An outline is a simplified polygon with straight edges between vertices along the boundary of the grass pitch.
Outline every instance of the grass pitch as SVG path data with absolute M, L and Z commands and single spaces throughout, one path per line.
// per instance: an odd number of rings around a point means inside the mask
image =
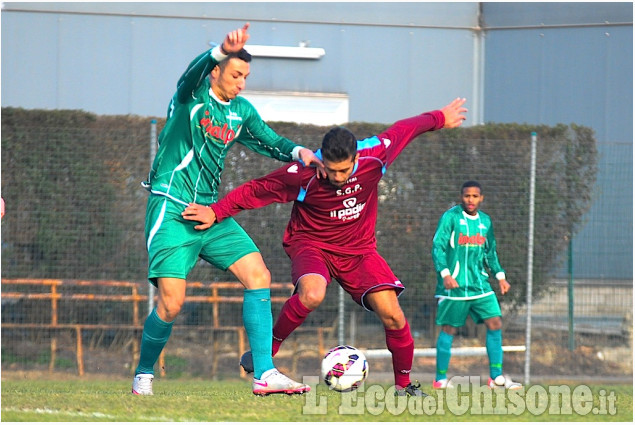
M 633 385 L 602 385 L 530 386 L 524 393 L 511 396 L 503 391 L 498 395 L 484 389 L 475 393 L 465 392 L 452 400 L 451 394 L 426 386 L 421 388 L 432 396 L 416 400 L 395 398 L 389 385 L 368 383 L 360 391 L 342 394 L 329 390 L 325 385 L 308 382 L 314 387 L 309 394 L 298 396 L 272 395 L 264 398 L 251 395 L 251 380 L 220 381 L 156 379 L 154 385 L 155 395 L 150 398 L 130 395 L 131 379 L 99 378 L 92 377 L 60 379 L 45 378 L 23 379 L 3 376 L 1 392 L 1 420 L 5 422 L 30 421 L 90 422 L 97 421 L 113 422 L 128 421 L 161 422 L 211 422 L 215 421 L 238 422 L 297 422 L 452 421 L 486 422 L 531 421 L 578 421 L 601 422 L 614 421 L 633 422 Z M 554 387 L 560 390 L 560 396 L 553 398 L 550 394 Z M 566 393 L 575 395 L 571 403 Z

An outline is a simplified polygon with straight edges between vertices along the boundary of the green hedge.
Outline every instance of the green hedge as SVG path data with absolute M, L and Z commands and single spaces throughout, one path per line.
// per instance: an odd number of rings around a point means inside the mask
M 530 135 L 535 131 L 539 138 L 536 176 L 534 294 L 539 297 L 548 290 L 549 279 L 561 262 L 569 239 L 577 230 L 590 204 L 597 171 L 597 149 L 592 129 L 575 125 L 538 126 L 490 123 L 486 125 L 439 131 L 422 135 L 409 146 L 389 169 L 380 185 L 380 209 L 377 227 L 378 247 L 408 289 L 409 298 L 416 300 L 408 309 L 419 311 L 416 303 L 430 299 L 436 282 L 430 252 L 432 238 L 439 216 L 458 199 L 460 185 L 467 179 L 478 179 L 484 186 L 485 201 L 482 208 L 493 217 L 501 262 L 514 289 L 504 300 L 518 304 L 524 303 L 526 279 L 529 183 Z M 122 116 L 99 116 L 79 111 L 54 111 L 2 108 L 2 194 L 7 206 L 7 214 L 3 220 L 2 277 L 96 278 L 145 280 L 146 260 L 143 225 L 147 193 L 139 185 L 149 171 L 150 117 Z M 241 213 L 237 218 L 260 247 L 275 281 L 289 281 L 289 261 L 280 246 L 283 230 L 288 220 L 290 205 L 273 205 L 261 210 Z M 237 146 L 230 151 L 223 180 L 223 191 L 271 171 L 281 164 Z M 313 149 L 318 148 L 327 127 L 274 122 L 270 124 L 278 133 Z M 232 277 L 202 264 L 194 270 L 189 280 L 224 280 Z M 360 139 L 376 134 L 385 128 L 385 124 L 355 122 L 347 125 Z M 165 122 L 157 119 L 159 132 Z

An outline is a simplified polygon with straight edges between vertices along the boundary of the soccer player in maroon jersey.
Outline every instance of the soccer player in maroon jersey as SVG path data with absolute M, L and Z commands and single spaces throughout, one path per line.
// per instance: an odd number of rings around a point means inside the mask
M 273 328 L 273 355 L 277 353 L 281 344 L 324 299 L 328 284 L 334 279 L 363 307 L 376 313 L 384 326 L 387 348 L 392 354 L 394 377 L 398 395 L 426 396 L 418 386 L 410 382 L 410 372 L 413 360 L 414 343 L 407 320 L 398 302 L 398 296 L 405 288 L 377 251 L 375 233 L 378 198 L 378 184 L 386 170 L 409 143 L 424 132 L 457 127 L 465 120 L 465 99 L 458 98 L 443 108 L 398 121 L 380 134 L 360 141 L 347 129 L 340 127 L 333 128 L 324 137 L 321 148 L 315 153 L 324 163 L 327 179 L 318 179 L 314 168 L 303 166 L 302 162 L 293 162 L 263 177 L 249 181 L 230 192 L 221 200 L 209 206 L 191 204 L 181 213 L 185 219 L 201 222 L 194 229 L 203 230 L 246 209 L 255 209 L 274 203 L 294 202 L 290 220 L 284 234 L 283 245 L 292 262 L 292 280 L 295 285 L 295 292 L 285 303 Z

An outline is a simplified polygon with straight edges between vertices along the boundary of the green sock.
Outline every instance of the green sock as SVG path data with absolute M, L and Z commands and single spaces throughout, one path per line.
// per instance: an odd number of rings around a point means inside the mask
M 251 349 L 254 368 L 254 377 L 260 380 L 262 373 L 275 367 L 272 358 L 272 331 L 273 323 L 271 305 L 270 292 L 269 288 L 251 290 L 247 289 L 244 290 L 243 310 L 243 322 L 247 335 Z
M 489 330 L 488 328 L 486 336 L 486 347 L 489 359 L 490 375 L 492 379 L 502 374 L 503 355 L 502 344 L 502 332 L 500 329 L 496 330 Z
M 167 342 L 171 333 L 173 322 L 165 322 L 157 315 L 155 307 L 146 319 L 144 325 L 141 343 L 139 364 L 135 371 L 135 375 L 142 373 L 149 374 L 154 374 L 154 365 Z
M 447 372 L 451 356 L 451 348 L 453 340 L 453 335 L 448 334 L 442 331 L 441 331 L 438 337 L 436 347 L 436 381 L 447 378 Z

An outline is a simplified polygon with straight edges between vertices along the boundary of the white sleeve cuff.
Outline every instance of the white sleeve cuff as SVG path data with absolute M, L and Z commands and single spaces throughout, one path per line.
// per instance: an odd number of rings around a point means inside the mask
M 293 160 L 296 161 L 300 160 L 299 154 L 300 150 L 304 148 L 303 146 L 296 146 L 292 151 L 291 153 L 292 157 Z
M 497 280 L 505 280 L 506 278 L 506 276 L 504 272 L 498 272 L 495 276 Z
M 215 59 L 218 62 L 220 62 L 226 58 L 228 56 L 221 52 L 221 46 L 220 44 L 214 47 L 213 47 L 210 54 L 214 60 Z
M 449 269 L 446 268 L 444 269 L 440 272 L 441 277 L 444 278 L 445 278 L 445 277 L 450 275 Z

